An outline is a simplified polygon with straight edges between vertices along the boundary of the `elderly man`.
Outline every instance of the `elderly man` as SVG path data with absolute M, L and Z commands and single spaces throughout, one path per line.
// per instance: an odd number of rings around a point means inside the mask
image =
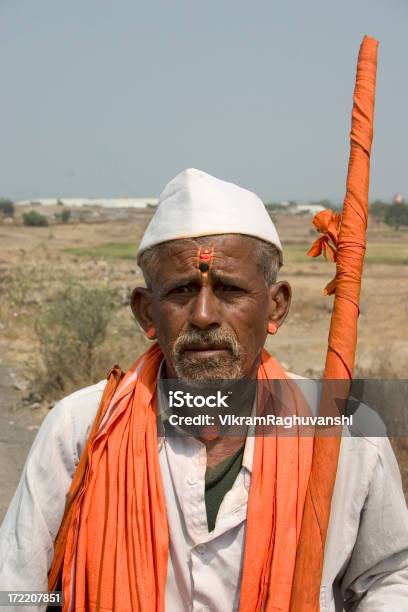
M 279 610 L 299 609 L 290 597 L 304 498 L 313 446 L 311 437 L 280 440 L 246 435 L 224 436 L 202 430 L 200 437 L 170 434 L 168 400 L 158 388 L 157 381 L 170 379 L 185 383 L 221 379 L 226 380 L 285 379 L 289 376 L 263 349 L 267 333 L 275 334 L 287 315 L 291 294 L 289 284 L 276 278 L 283 257 L 278 234 L 261 201 L 253 193 L 190 168 L 173 179 L 162 192 L 159 205 L 143 238 L 138 257 L 147 286 L 133 290 L 132 311 L 150 339 L 157 341 L 123 378 L 118 377 L 109 391 L 105 380 L 73 394 L 59 402 L 44 421 L 31 450 L 19 485 L 2 527 L 0 543 L 0 588 L 4 590 L 48 590 L 48 573 L 57 575 L 65 596 L 65 610 L 166 610 L 172 612 Z M 387 438 L 356 437 L 350 429 L 342 440 L 324 559 L 320 587 L 320 611 L 403 612 L 408 608 L 408 516 L 397 465 Z M 255 410 L 251 399 L 245 413 Z

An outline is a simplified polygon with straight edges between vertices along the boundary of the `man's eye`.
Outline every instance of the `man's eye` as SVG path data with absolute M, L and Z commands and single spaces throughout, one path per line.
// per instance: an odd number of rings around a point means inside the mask
M 243 290 L 243 289 L 237 286 L 233 285 L 224 284 L 222 285 L 221 285 L 220 289 L 225 292 L 242 292 Z
M 187 293 L 192 290 L 191 289 L 191 288 L 187 286 L 181 286 L 183 287 L 178 287 L 173 290 L 173 292 L 178 293 Z
M 172 289 L 170 293 L 175 294 L 185 294 L 190 293 L 195 291 L 196 289 L 195 285 L 189 284 L 187 285 L 183 285 Z

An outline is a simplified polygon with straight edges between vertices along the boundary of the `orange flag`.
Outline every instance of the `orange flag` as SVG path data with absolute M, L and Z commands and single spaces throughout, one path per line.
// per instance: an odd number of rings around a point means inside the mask
M 314 223 L 323 236 L 316 241 L 309 253 L 312 257 L 328 251 L 336 262 L 336 275 L 324 292 L 335 295 L 330 328 L 324 378 L 351 380 L 353 374 L 357 337 L 357 321 L 359 313 L 359 300 L 366 239 L 371 143 L 372 145 L 378 40 L 365 36 L 361 45 L 358 59 L 350 139 L 351 147 L 348 170 L 346 194 L 341 217 L 330 211 L 324 211 L 315 216 Z M 297 554 L 294 583 L 292 593 L 291 612 L 316 612 L 319 608 L 319 592 L 332 493 L 335 481 L 341 437 L 316 436 L 314 443 L 313 460 L 303 517 L 301 534 Z

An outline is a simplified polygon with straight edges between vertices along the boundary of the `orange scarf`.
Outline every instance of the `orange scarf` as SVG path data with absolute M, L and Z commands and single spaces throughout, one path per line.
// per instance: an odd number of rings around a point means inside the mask
M 165 503 L 159 465 L 155 395 L 158 370 L 163 355 L 156 343 L 136 363 L 122 379 L 115 370 L 106 390 L 94 427 L 72 483 L 63 520 L 55 545 L 55 557 L 49 576 L 49 588 L 54 590 L 61 575 L 65 600 L 64 611 L 77 611 L 154 612 L 164 610 L 168 547 L 168 533 Z M 296 556 L 313 450 L 313 437 L 264 435 L 259 427 L 255 445 L 251 483 L 249 496 L 240 609 L 244 612 L 289 610 Z M 258 375 L 259 380 L 285 379 L 285 372 L 264 349 Z M 305 409 L 301 405 L 302 400 L 289 383 L 286 390 L 299 413 Z

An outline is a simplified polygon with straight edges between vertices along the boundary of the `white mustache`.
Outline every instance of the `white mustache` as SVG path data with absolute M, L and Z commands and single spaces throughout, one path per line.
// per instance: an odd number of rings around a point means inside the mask
M 219 330 L 208 330 L 203 332 L 199 332 L 195 330 L 191 330 L 180 335 L 177 339 L 173 347 L 173 351 L 178 357 L 190 346 L 203 346 L 210 345 L 215 348 L 227 348 L 236 358 L 240 353 L 240 346 L 234 334 L 233 333 Z

